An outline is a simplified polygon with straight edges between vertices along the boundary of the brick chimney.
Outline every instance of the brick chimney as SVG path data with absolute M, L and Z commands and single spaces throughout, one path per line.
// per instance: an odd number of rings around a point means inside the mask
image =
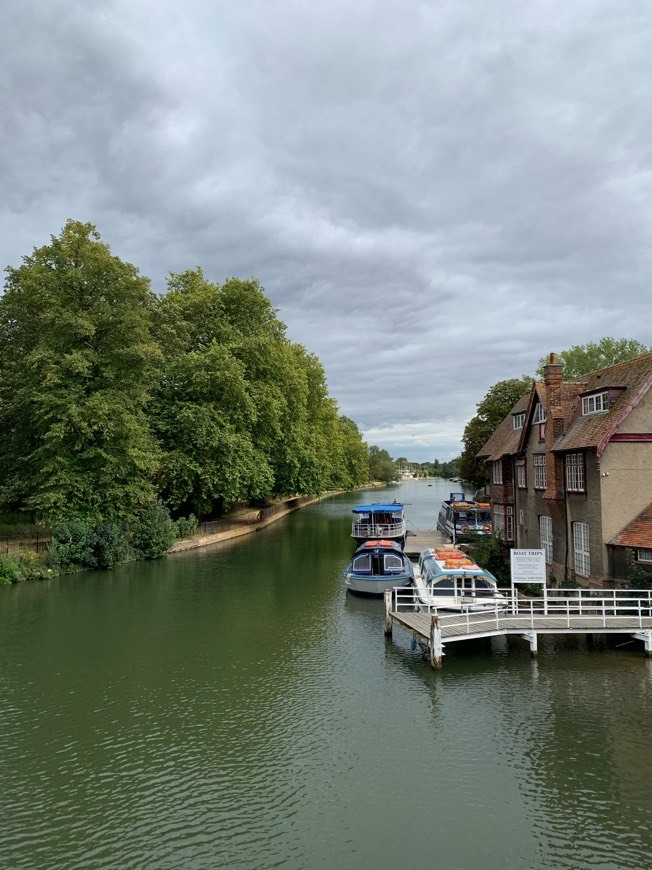
M 558 363 L 556 353 L 550 353 L 549 362 L 544 368 L 544 381 L 546 389 L 545 410 L 547 420 L 546 424 L 545 441 L 547 481 L 547 487 L 543 496 L 547 503 L 553 520 L 558 516 L 558 522 L 563 518 L 563 469 L 561 460 L 552 453 L 552 449 L 556 441 L 564 432 L 564 422 L 562 400 L 562 366 Z

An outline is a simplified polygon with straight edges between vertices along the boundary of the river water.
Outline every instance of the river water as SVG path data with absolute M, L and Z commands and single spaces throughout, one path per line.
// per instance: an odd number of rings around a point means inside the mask
M 405 635 L 384 639 L 382 602 L 347 596 L 340 575 L 352 551 L 350 507 L 365 500 L 403 499 L 414 527 L 433 528 L 439 501 L 457 484 L 410 482 L 384 491 L 341 496 L 307 508 L 249 537 L 160 560 L 0 590 L 0 868 L 394 868 L 434 866 L 448 870 L 530 868 L 641 868 L 652 867 L 652 755 L 650 748 L 652 665 L 626 636 L 613 639 L 541 638 L 539 659 L 532 661 L 526 642 L 516 639 L 453 645 L 440 672 L 433 671 Z

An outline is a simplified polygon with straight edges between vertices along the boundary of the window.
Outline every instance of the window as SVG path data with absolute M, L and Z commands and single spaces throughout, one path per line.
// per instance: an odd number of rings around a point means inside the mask
M 521 412 L 513 415 L 513 426 L 514 430 L 518 430 L 523 428 L 525 419 L 525 412 Z
M 539 520 L 540 538 L 541 546 L 545 553 L 545 559 L 546 563 L 552 563 L 553 559 L 553 542 L 552 521 L 551 517 L 544 515 L 540 515 Z
M 543 422 L 539 424 L 538 429 L 538 438 L 539 442 L 541 442 L 545 441 L 546 426 L 546 422 Z
M 403 571 L 403 563 L 401 557 L 396 554 L 387 554 L 384 558 L 384 566 L 386 574 L 399 573 Z
M 495 484 L 503 484 L 503 468 L 502 459 L 493 462 L 492 473 L 492 482 Z
M 584 457 L 582 453 L 568 453 L 565 458 L 565 470 L 566 490 L 570 492 L 585 492 Z
M 517 477 L 517 486 L 520 488 L 526 488 L 527 486 L 526 469 L 524 461 L 520 461 L 516 463 Z
M 608 395 L 608 391 L 587 396 L 582 398 L 582 415 L 604 412 L 609 410 Z
M 519 523 L 522 527 L 524 524 L 524 511 L 523 509 L 519 509 Z
M 573 531 L 573 541 L 575 561 L 575 573 L 582 576 L 589 576 L 590 572 L 589 533 L 589 528 L 587 524 L 578 522 L 572 523 Z
M 644 548 L 637 548 L 637 561 L 644 562 L 652 563 L 652 549 Z
M 545 423 L 547 418 L 546 419 L 546 414 L 544 409 L 540 402 L 535 406 L 535 409 L 532 422 L 536 424 L 539 423 Z
M 371 558 L 369 554 L 363 554 L 355 558 L 352 565 L 352 570 L 358 572 L 371 572 Z
M 535 489 L 545 489 L 547 485 L 546 458 L 545 454 L 533 454 L 534 478 L 534 485 Z
M 514 539 L 513 528 L 513 507 L 510 505 L 504 505 L 496 504 L 494 507 L 494 531 L 505 540 L 510 541 Z

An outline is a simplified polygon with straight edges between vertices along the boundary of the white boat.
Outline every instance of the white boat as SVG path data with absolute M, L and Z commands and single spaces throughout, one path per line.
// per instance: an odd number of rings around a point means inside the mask
M 431 612 L 439 610 L 480 612 L 486 610 L 503 609 L 507 607 L 508 600 L 498 589 L 496 578 L 488 571 L 483 569 L 459 549 L 451 545 L 445 545 L 438 548 L 424 550 L 420 555 L 418 565 L 414 572 L 415 599 L 419 609 L 424 612 Z
M 406 522 L 404 510 L 404 504 L 395 501 L 391 503 L 383 503 L 360 505 L 353 508 L 354 518 L 352 525 L 352 531 L 351 535 L 359 544 L 367 540 L 376 539 L 392 540 L 403 546 L 405 542 L 406 532 Z
M 445 535 L 455 543 L 460 536 L 471 534 L 486 536 L 492 534 L 491 511 L 490 504 L 477 501 L 473 499 L 467 499 L 464 492 L 451 492 L 449 499 L 442 502 L 437 522 L 437 528 Z
M 351 561 L 344 572 L 345 584 L 350 591 L 369 595 L 382 595 L 386 589 L 411 585 L 414 578 L 414 567 L 412 563 L 396 542 L 388 540 L 372 540 L 363 542 L 355 551 Z

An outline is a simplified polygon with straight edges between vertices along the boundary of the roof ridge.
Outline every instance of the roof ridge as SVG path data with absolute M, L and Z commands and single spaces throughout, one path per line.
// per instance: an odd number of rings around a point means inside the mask
M 582 379 L 625 365 L 643 360 L 647 357 L 652 357 L 652 350 L 644 354 L 639 355 L 626 360 L 621 360 L 620 362 L 598 369 L 592 371 L 568 380 L 566 383 L 583 383 Z

